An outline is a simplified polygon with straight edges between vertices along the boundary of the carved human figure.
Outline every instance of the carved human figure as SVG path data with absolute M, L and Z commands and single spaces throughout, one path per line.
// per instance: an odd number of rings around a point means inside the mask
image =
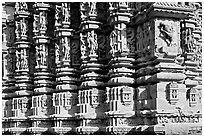
M 81 46 L 81 57 L 84 58 L 85 58 L 86 52 L 86 48 L 84 36 L 81 32 L 80 34 L 80 38 Z
M 173 38 L 174 36 L 173 37 L 174 33 L 174 30 L 172 26 L 162 23 L 159 23 L 161 24 L 157 27 L 160 29 L 160 33 L 164 36 L 162 36 L 163 38 L 166 42 L 168 46 L 172 46 L 175 45 L 175 42 Z
M 42 109 L 46 109 L 48 106 L 48 97 L 45 95 L 44 94 L 41 98 L 41 107 Z
M 47 58 L 46 60 L 47 55 L 46 57 L 47 53 L 46 48 L 44 44 L 41 44 L 40 47 L 40 55 L 41 59 L 40 57 L 41 65 L 45 65 L 46 63 Z
M 35 13 L 33 17 L 34 17 L 33 27 L 34 31 L 38 31 L 39 27 L 39 15 L 35 15 Z
M 60 16 L 61 10 L 61 6 L 56 5 L 55 8 L 55 12 L 56 10 L 55 15 L 55 25 L 61 24 L 60 23 Z
M 28 109 L 28 98 L 24 97 L 22 100 L 22 112 L 25 113 Z
M 22 65 L 24 69 L 27 69 L 28 67 L 28 56 L 26 54 L 26 50 L 25 48 L 23 52 Z
M 110 42 L 111 50 L 110 51 L 113 56 L 114 56 L 114 54 L 116 50 L 115 47 L 116 49 L 115 45 L 116 47 L 116 43 L 117 35 L 116 30 L 113 30 L 111 33 L 110 38 Z
M 15 22 L 15 28 L 16 26 L 15 32 L 17 40 L 19 37 L 20 39 L 20 23 L 16 21 Z M 10 34 L 9 33 L 9 35 L 10 35 Z
M 89 2 L 90 12 L 90 14 L 97 14 L 96 11 L 96 2 Z
M 16 64 L 17 70 L 20 70 L 21 64 L 21 54 L 17 49 L 16 52 Z
M 47 22 L 47 16 L 45 12 L 45 11 L 41 12 L 40 13 L 40 25 L 41 27 L 40 28 L 44 30 L 48 29 L 47 28 L 46 26 Z
M 97 35 L 94 31 L 93 29 L 91 32 L 88 32 L 88 35 L 87 39 L 88 45 L 90 49 L 90 53 L 92 54 L 96 54 L 98 48 Z
M 80 3 L 80 8 L 81 18 L 82 22 L 86 17 L 85 12 L 85 3 L 83 2 Z
M 183 35 L 184 37 L 184 51 L 189 52 L 193 52 L 194 44 L 194 40 L 193 36 L 192 31 L 189 27 L 187 30 L 186 28 L 186 32 L 185 30 Z
M 62 11 L 64 18 L 64 22 L 69 22 L 70 20 L 70 14 L 69 7 L 68 3 L 64 2 L 66 3 L 62 3 Z
M 55 50 L 56 62 L 59 62 L 60 60 L 60 48 L 58 44 L 56 42 L 55 44 Z
M 21 34 L 24 36 L 26 36 L 27 29 L 27 25 L 25 21 L 25 18 L 22 18 L 24 19 L 20 21 L 21 30 Z
M 68 37 L 64 37 L 62 40 L 63 49 L 64 59 L 62 60 L 69 60 L 70 58 L 70 39 L 69 41 Z
M 40 51 L 41 53 L 40 48 L 41 47 L 36 46 L 36 60 L 37 66 L 40 66 L 41 64 L 41 56 Z

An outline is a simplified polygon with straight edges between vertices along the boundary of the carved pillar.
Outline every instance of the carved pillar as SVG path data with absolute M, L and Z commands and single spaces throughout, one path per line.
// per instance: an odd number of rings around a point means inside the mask
M 189 111 L 188 102 L 186 98 L 187 90 L 185 80 L 186 76 L 185 72 L 186 64 L 184 67 L 184 56 L 182 52 L 182 46 L 180 42 L 183 38 L 180 37 L 180 23 L 183 19 L 188 18 L 188 15 L 194 10 L 190 7 L 181 5 L 177 3 L 171 3 L 164 2 L 160 3 L 154 2 L 156 3 L 142 3 L 142 5 L 138 6 L 138 13 L 132 18 L 135 23 L 137 31 L 136 50 L 136 60 L 135 64 L 136 70 L 136 78 L 135 83 L 138 87 L 137 88 L 137 116 L 143 118 L 142 125 L 154 125 L 155 129 L 153 132 L 158 133 L 164 134 L 164 132 L 160 129 L 165 128 L 161 125 L 167 123 L 172 123 L 172 115 L 176 115 L 177 117 L 182 119 L 181 113 L 185 116 L 189 114 L 188 109 Z M 157 120 L 161 115 L 164 120 Z M 165 9 L 160 12 L 160 8 Z M 179 10 L 181 6 L 182 6 L 182 11 Z M 193 109 L 191 112 L 194 113 Z
M 10 10 L 12 14 L 14 11 L 14 5 L 9 5 L 6 3 L 2 3 L 2 134 L 8 133 L 11 125 L 9 119 L 11 116 L 12 118 L 12 98 L 11 98 L 15 91 L 15 78 L 14 80 L 15 72 L 15 51 L 14 40 L 15 36 L 14 32 L 15 28 L 14 23 L 14 16 L 8 16 L 9 13 L 7 12 Z
M 112 57 L 108 64 L 109 69 L 108 76 L 109 81 L 107 83 L 106 92 L 107 100 L 106 100 L 109 110 L 105 113 L 109 118 L 109 123 L 105 131 L 111 134 L 127 134 L 133 127 L 133 125 L 129 124 L 127 121 L 131 120 L 135 113 L 133 108 L 134 106 L 134 100 L 133 100 L 135 88 L 131 86 L 134 82 L 134 70 L 133 66 L 134 56 L 134 47 L 135 45 L 131 43 L 134 42 L 134 28 L 127 27 L 130 20 L 131 15 L 129 12 L 130 9 L 127 2 L 110 2 L 109 7 L 110 15 L 108 19 L 110 25 L 114 28 L 110 35 L 110 43 L 111 49 L 109 53 Z
M 15 64 L 15 86 L 16 88 L 14 96 L 19 97 L 17 98 L 13 98 L 12 101 L 12 105 L 18 106 L 20 107 L 12 107 L 12 119 L 11 117 L 12 122 L 10 123 L 13 123 L 9 129 L 10 132 L 14 134 L 20 134 L 25 131 L 28 126 L 29 128 L 29 124 L 27 120 L 27 116 L 31 114 L 30 113 L 29 107 L 30 108 L 29 100 L 32 98 L 28 97 L 33 94 L 32 88 L 33 90 L 33 85 L 31 79 L 29 68 L 29 51 L 31 43 L 29 38 L 28 37 L 29 35 L 28 28 L 31 15 L 29 11 L 28 10 L 28 4 L 24 2 L 18 2 L 16 3 L 15 4 L 15 11 L 14 15 L 15 19 L 15 31 L 14 31 L 16 35 L 15 40 L 15 49 L 16 47 L 15 54 L 16 59 Z
M 71 8 L 70 3 L 58 3 L 55 7 L 55 30 L 56 36 L 55 49 L 56 77 L 56 89 L 54 94 L 53 92 L 53 99 L 54 113 L 52 116 L 54 123 L 53 131 L 58 134 L 63 134 L 67 133 L 72 132 L 75 127 L 76 123 L 76 122 L 73 121 L 75 117 L 75 113 L 77 113 L 77 88 L 79 79 L 78 78 L 78 73 L 79 73 L 76 67 L 76 61 L 73 62 L 73 56 L 77 57 L 78 56 L 76 55 L 80 53 L 74 52 L 75 55 L 71 54 L 73 50 L 71 49 L 74 48 L 77 50 L 76 48 L 80 45 L 74 45 L 74 47 L 72 47 L 73 45 L 71 39 L 73 36 L 73 29 L 71 29 Z M 67 117 L 69 117 L 69 120 L 66 120 Z
M 34 17 L 33 26 L 33 31 L 34 35 L 33 39 L 35 48 L 36 51 L 34 52 L 36 57 L 35 61 L 36 61 L 34 72 L 34 92 L 35 96 L 32 96 L 32 109 L 33 115 L 29 116 L 29 117 L 32 122 L 32 126 L 28 128 L 28 131 L 33 134 L 40 134 L 48 130 L 52 125 L 51 121 L 49 120 L 49 116 L 53 114 L 53 109 L 51 105 L 52 103 L 52 96 L 47 94 L 52 93 L 54 89 L 53 84 L 54 79 L 53 70 L 54 67 L 52 63 L 54 61 L 52 57 L 53 57 L 52 47 L 53 45 L 51 38 L 53 34 L 53 23 L 51 17 L 53 14 L 53 12 L 50 4 L 41 2 L 41 3 L 36 2 L 33 6 L 34 11 L 33 12 L 33 19 Z
M 187 87 L 188 98 L 189 102 L 189 106 L 193 107 L 198 106 L 200 106 L 199 100 L 201 99 L 201 78 L 200 80 L 202 73 L 201 75 L 202 61 L 201 62 L 202 58 L 201 54 L 202 52 L 201 46 L 202 38 L 201 30 L 202 28 L 201 21 L 201 13 L 200 6 L 202 6 L 198 3 L 188 3 L 190 7 L 194 9 L 194 10 L 189 17 L 189 19 L 186 19 L 181 22 L 181 30 L 182 30 L 181 34 L 182 42 L 181 40 L 181 45 L 183 50 L 183 54 L 185 58 L 184 66 L 185 65 L 186 66 L 186 70 L 185 75 L 186 73 L 186 78 L 185 83 Z M 196 95 L 196 100 L 193 104 L 192 106 L 191 102 L 192 98 L 191 97 L 191 92 L 198 92 L 194 95 Z
M 105 129 L 104 124 L 105 124 L 103 119 L 105 114 L 104 111 L 105 109 L 103 101 L 104 91 L 104 86 L 103 77 L 104 79 L 103 70 L 103 66 L 104 65 L 99 62 L 99 58 L 98 33 L 97 33 L 101 26 L 101 24 L 97 19 L 97 4 L 99 3 L 93 2 L 82 2 L 81 4 L 80 2 L 81 22 L 81 29 L 80 33 L 81 49 L 81 58 L 82 62 L 80 67 L 81 71 L 81 83 L 79 92 L 78 96 L 79 104 L 79 109 L 78 118 L 80 121 L 80 126 L 76 129 L 79 134 L 92 134 L 92 133 L 101 131 Z

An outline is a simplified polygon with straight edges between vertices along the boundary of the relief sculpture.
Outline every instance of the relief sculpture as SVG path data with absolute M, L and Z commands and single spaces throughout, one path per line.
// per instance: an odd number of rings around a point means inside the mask
M 166 24 L 160 23 L 158 27 L 160 31 L 162 39 L 163 38 L 164 39 L 168 46 L 175 46 L 174 33 L 175 32 L 172 26 Z

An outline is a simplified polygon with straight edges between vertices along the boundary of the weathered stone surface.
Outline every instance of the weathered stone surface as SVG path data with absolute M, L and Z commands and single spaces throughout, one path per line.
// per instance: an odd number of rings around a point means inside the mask
M 2 111 L 2 134 L 53 134 L 57 135 L 74 134 L 112 134 L 116 135 L 133 134 L 162 134 L 173 135 L 202 134 L 202 2 L 196 2 L 29 2 L 7 2 L 2 4 Z

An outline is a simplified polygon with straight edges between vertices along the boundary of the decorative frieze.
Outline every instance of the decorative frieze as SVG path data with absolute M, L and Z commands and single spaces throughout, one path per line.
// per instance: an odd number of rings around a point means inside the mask
M 57 135 L 74 134 L 115 134 L 119 135 L 130 134 L 201 134 L 202 128 L 202 55 L 202 2 L 196 2 L 30 2 L 7 2 L 2 4 L 2 54 L 3 60 L 2 122 L 2 134 L 53 134 Z

